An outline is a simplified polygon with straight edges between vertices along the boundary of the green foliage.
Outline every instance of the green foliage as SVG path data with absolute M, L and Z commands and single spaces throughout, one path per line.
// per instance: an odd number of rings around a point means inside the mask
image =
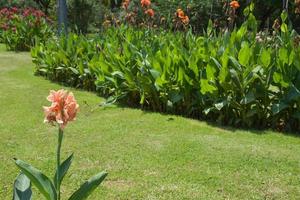
M 13 200 L 32 200 L 32 196 L 31 183 L 27 176 L 22 173 L 20 173 L 17 177 L 14 184 Z
M 94 176 L 87 181 L 76 191 L 75 191 L 69 199 L 70 200 L 83 200 L 87 198 L 98 186 L 104 180 L 107 175 L 107 173 L 106 172 L 102 172 Z
M 102 9 L 101 1 L 87 0 L 70 0 L 72 1 L 68 1 L 68 21 L 69 19 L 71 29 L 76 31 L 80 33 L 86 33 L 97 27 L 98 28 L 99 28 L 103 14 L 101 9 Z
M 57 194 L 54 186 L 50 179 L 45 175 L 37 169 L 33 167 L 25 162 L 17 159 L 15 162 L 16 164 L 19 168 L 31 181 L 38 189 L 44 196 L 47 200 L 56 200 L 57 198 Z
M 256 19 L 251 13 L 248 19 L 239 29 L 235 29 L 231 32 L 219 33 L 213 33 L 209 30 L 210 35 L 196 36 L 189 32 L 185 34 L 176 34 L 162 31 L 158 33 L 150 30 L 135 30 L 124 27 L 109 29 L 97 38 L 89 39 L 80 36 L 70 35 L 68 39 L 63 38 L 58 41 L 52 41 L 45 45 L 39 45 L 31 52 L 37 67 L 37 73 L 72 86 L 94 89 L 94 84 L 99 93 L 109 96 L 108 102 L 114 102 L 118 100 L 134 106 L 140 105 L 144 108 L 164 112 L 169 112 L 204 119 L 213 120 L 223 124 L 248 127 L 271 127 L 281 129 L 299 130 L 300 98 L 296 89 L 300 87 L 299 59 L 300 49 L 293 41 L 298 35 L 292 30 L 283 31 L 276 36 L 257 34 Z

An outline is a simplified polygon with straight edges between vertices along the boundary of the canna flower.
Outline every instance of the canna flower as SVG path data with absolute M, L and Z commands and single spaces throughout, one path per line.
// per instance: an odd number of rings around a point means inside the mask
M 18 12 L 18 8 L 16 7 L 12 7 L 11 10 L 13 13 L 17 13 Z
M 231 1 L 230 6 L 231 8 L 236 9 L 240 7 L 239 3 L 237 2 L 239 1 Z
M 44 122 L 50 123 L 52 124 L 56 122 L 62 129 L 66 126 L 68 122 L 75 120 L 76 115 L 79 108 L 79 106 L 76 101 L 72 93 L 64 90 L 60 90 L 56 91 L 52 90 L 51 89 L 50 94 L 47 98 L 48 101 L 52 103 L 51 106 L 47 107 L 45 106 L 43 107 L 45 116 Z
M 122 7 L 127 10 L 128 7 L 130 3 L 130 0 L 124 0 L 123 4 L 122 2 Z
M 185 14 L 184 13 L 181 9 L 177 9 L 176 13 L 177 17 L 181 18 L 179 19 L 184 19 L 185 18 Z
M 153 9 L 147 9 L 145 12 L 145 14 L 150 15 L 148 16 L 153 17 L 155 14 Z
M 151 1 L 149 0 L 141 0 L 140 2 L 142 7 L 149 7 L 151 5 Z
M 189 18 L 190 17 L 186 16 L 182 19 L 183 24 L 185 24 L 185 25 L 189 23 Z

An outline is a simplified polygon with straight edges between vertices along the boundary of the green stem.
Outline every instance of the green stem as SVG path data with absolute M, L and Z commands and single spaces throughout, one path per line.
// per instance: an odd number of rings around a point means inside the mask
M 60 155 L 61 147 L 63 136 L 63 128 L 62 130 L 60 126 L 59 129 L 58 141 L 57 152 L 57 171 L 56 182 L 57 196 L 57 200 L 60 200 L 60 183 L 59 179 L 60 175 Z

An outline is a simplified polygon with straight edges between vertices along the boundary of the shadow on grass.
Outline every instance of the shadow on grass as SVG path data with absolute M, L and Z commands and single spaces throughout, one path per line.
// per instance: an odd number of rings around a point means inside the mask
M 228 125 L 223 125 L 214 121 L 196 118 L 195 117 L 191 117 L 184 115 L 176 114 L 165 112 L 159 112 L 153 111 L 146 109 L 144 109 L 139 106 L 130 106 L 119 102 L 112 105 L 115 105 L 113 106 L 114 108 L 129 109 L 135 109 L 140 110 L 142 111 L 144 115 L 151 114 L 155 114 L 159 113 L 161 115 L 166 117 L 166 121 L 174 121 L 176 117 L 180 117 L 184 119 L 190 119 L 198 121 L 200 123 L 204 123 L 212 127 L 226 131 L 234 132 L 245 131 L 254 134 L 259 135 L 263 135 L 271 133 L 271 132 L 280 134 L 284 134 L 284 135 L 293 137 L 300 138 L 300 133 L 295 131 L 296 132 L 288 131 L 280 131 L 274 130 L 269 127 L 265 128 L 258 128 L 240 127 L 236 127 Z M 105 97 L 98 95 L 99 96 L 103 98 L 105 98 Z M 105 110 L 107 108 L 105 107 L 104 107 Z M 110 108 L 110 106 L 106 107 Z
M 114 108 L 123 109 L 135 109 L 140 110 L 145 114 L 151 114 L 158 113 L 163 116 L 166 116 L 166 121 L 174 121 L 176 117 L 181 117 L 185 119 L 192 119 L 197 121 L 206 123 L 209 126 L 217 128 L 225 131 L 236 132 L 241 131 L 245 131 L 258 135 L 262 135 L 269 134 L 271 131 L 280 134 L 284 134 L 284 135 L 293 137 L 300 138 L 300 133 L 295 131 L 294 132 L 290 131 L 280 131 L 269 128 L 271 127 L 261 128 L 257 128 L 253 127 L 253 128 L 237 126 L 224 125 L 211 120 L 208 120 L 201 117 L 201 115 L 198 115 L 198 117 L 192 117 L 175 113 L 175 114 L 171 112 L 164 112 L 152 111 L 151 109 L 142 107 L 137 104 L 122 102 L 114 102 L 111 104 L 104 105 L 106 103 L 102 102 L 98 104 L 98 106 L 103 109 L 116 109 Z M 63 86 L 64 87 L 72 88 L 72 86 L 70 86 L 66 83 L 49 79 L 43 76 L 37 75 L 39 74 L 35 74 L 36 76 L 41 77 L 53 83 L 55 83 Z M 77 90 L 82 91 L 87 91 L 92 93 L 104 99 L 108 99 L 108 96 L 105 96 L 94 90 L 86 90 L 82 88 L 75 87 Z M 93 108 L 92 110 L 96 109 L 97 108 Z

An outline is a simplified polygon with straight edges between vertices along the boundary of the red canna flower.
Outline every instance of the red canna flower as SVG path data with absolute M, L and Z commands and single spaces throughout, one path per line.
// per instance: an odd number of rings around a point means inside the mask
M 140 3 L 141 1 L 141 6 L 144 7 L 149 7 L 151 5 L 151 1 L 149 0 L 141 0 Z
M 11 10 L 13 13 L 17 13 L 18 12 L 18 8 L 16 7 L 12 7 Z
M 150 17 L 154 17 L 155 13 L 153 9 L 147 9 L 145 12 L 145 14 L 149 15 Z

